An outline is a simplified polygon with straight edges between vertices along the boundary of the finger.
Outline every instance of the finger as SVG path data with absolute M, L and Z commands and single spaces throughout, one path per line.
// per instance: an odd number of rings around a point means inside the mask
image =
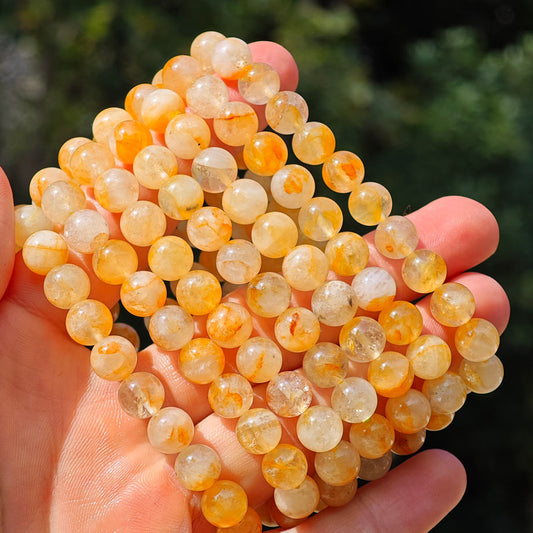
M 7 177 L 2 168 L 0 166 L 0 237 L 2 240 L 0 246 L 2 252 L 0 255 L 0 300 L 5 292 L 10 279 L 13 268 L 15 251 L 14 228 L 14 212 L 13 197 L 10 185 Z

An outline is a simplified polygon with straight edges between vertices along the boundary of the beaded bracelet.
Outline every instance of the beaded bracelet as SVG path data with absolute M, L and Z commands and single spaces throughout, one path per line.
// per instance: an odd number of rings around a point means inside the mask
M 210 31 L 201 34 L 192 42 L 190 54 L 172 57 L 150 83 L 139 84 L 129 91 L 123 108 L 106 108 L 93 119 L 92 138 L 76 137 L 64 143 L 58 154 L 59 168 L 42 168 L 30 181 L 31 204 L 16 208 L 16 243 L 29 270 L 44 276 L 44 295 L 55 307 L 68 310 L 65 329 L 75 342 L 92 347 L 90 361 L 94 372 L 103 379 L 119 382 L 118 401 L 128 415 L 146 420 L 149 443 L 164 454 L 176 454 L 175 475 L 186 489 L 202 492 L 202 513 L 213 526 L 235 532 L 261 531 L 261 522 L 274 523 L 250 507 L 244 489 L 233 481 L 220 479 L 221 459 L 210 446 L 194 443 L 194 422 L 184 410 L 164 405 L 165 393 L 162 382 L 151 372 L 135 372 L 140 337 L 132 327 L 117 321 L 116 309 L 90 298 L 90 278 L 81 267 L 68 262 L 70 252 L 92 255 L 93 273 L 105 284 L 120 285 L 120 303 L 127 312 L 145 319 L 151 339 L 160 348 L 175 353 L 181 375 L 194 384 L 209 384 L 208 401 L 216 416 L 236 419 L 235 436 L 246 452 L 262 455 L 262 475 L 274 489 L 277 522 L 302 519 L 328 506 L 342 506 L 355 496 L 358 479 L 373 480 L 387 474 L 394 454 L 414 454 L 424 443 L 426 431 L 447 427 L 469 392 L 489 393 L 501 383 L 504 368 L 496 354 L 500 339 L 494 324 L 475 316 L 474 296 L 464 284 L 446 281 L 447 271 L 443 258 L 431 250 L 418 248 L 417 228 L 408 217 L 391 215 L 392 201 L 388 190 L 378 183 L 365 182 L 362 159 L 350 151 L 335 151 L 335 134 L 323 123 L 308 121 L 308 105 L 298 93 L 280 89 L 280 76 L 272 66 L 253 60 L 251 48 L 241 40 Z M 401 276 L 406 286 L 420 296 L 432 293 L 429 308 L 436 322 L 455 330 L 454 347 L 435 334 L 423 334 L 423 316 L 413 303 L 396 299 L 396 281 L 385 268 L 370 265 L 367 241 L 353 231 L 343 231 L 343 209 L 329 197 L 315 196 L 315 181 L 308 167 L 322 165 L 323 182 L 334 192 L 348 194 L 347 210 L 358 224 L 376 227 L 373 243 L 383 257 L 402 261 Z M 297 445 L 282 442 L 282 419 L 296 417 Z M 119 216 L 122 239 L 112 239 L 102 209 Z M 274 320 L 274 340 L 254 334 L 254 324 Z M 287 352 L 301 355 L 301 370 L 282 370 Z M 253 406 L 255 384 L 266 384 L 265 406 Z M 332 390 L 329 405 L 313 403 L 316 388 Z M 310 308 L 295 304 L 294 290 L 310 294 Z M 205 336 L 194 336 L 196 316 L 206 316 Z M 147 249 L 148 269 L 139 270 L 138 247 Z M 100 210 L 89 207 L 83 187 L 91 189 Z M 283 136 L 292 136 L 291 149 L 299 164 L 288 164 L 289 150 Z M 235 368 L 226 363 L 225 349 L 236 349 Z M 230 100 L 227 82 L 238 85 L 239 100 Z M 244 294 L 241 300 L 222 297 L 238 286 Z M 335 342 L 320 340 L 324 328 L 335 332 Z M 268 129 L 262 130 L 258 112 L 264 112 Z M 152 191 L 153 200 L 138 199 L 145 190 Z M 166 298 L 170 287 L 176 299 Z M 314 465 L 305 458 L 314 453 Z

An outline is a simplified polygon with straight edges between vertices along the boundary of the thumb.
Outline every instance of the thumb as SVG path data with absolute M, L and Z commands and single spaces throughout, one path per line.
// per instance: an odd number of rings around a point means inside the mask
M 7 176 L 0 166 L 0 300 L 5 292 L 13 270 L 15 251 L 14 228 L 14 208 L 12 191 Z

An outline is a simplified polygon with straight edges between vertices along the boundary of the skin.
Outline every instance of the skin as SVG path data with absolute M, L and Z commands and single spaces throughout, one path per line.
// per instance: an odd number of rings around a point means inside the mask
M 14 249 L 13 200 L 7 176 L 0 170 L 0 322 L 2 329 L 0 388 L 0 457 L 0 522 L 2 531 L 42 532 L 46 531 L 209 532 L 215 529 L 202 518 L 198 495 L 181 488 L 173 472 L 174 456 L 165 456 L 151 447 L 146 437 L 146 421 L 131 418 L 122 412 L 116 400 L 117 383 L 100 380 L 89 368 L 89 349 L 76 345 L 64 330 L 65 311 L 54 309 L 43 297 L 42 277 L 29 272 Z M 424 532 L 434 526 L 460 501 L 466 486 L 466 473 L 459 460 L 443 450 L 427 450 L 413 456 L 382 479 L 365 485 L 349 506 L 328 509 L 290 529 L 295 532 L 334 532 L 365 531 Z M 495 252 L 499 236 L 495 217 L 479 203 L 462 197 L 448 197 L 437 200 L 410 215 L 419 230 L 421 245 L 442 254 L 448 266 L 448 279 L 467 285 L 476 297 L 476 316 L 488 319 L 503 333 L 509 317 L 509 303 L 504 291 L 494 279 L 469 271 Z M 245 487 L 254 508 L 270 500 L 273 491 L 262 478 L 256 457 L 243 452 L 233 433 L 235 421 L 212 416 L 206 398 L 207 386 L 196 386 L 180 377 L 175 355 L 152 346 L 139 354 L 138 370 L 151 370 L 162 380 L 166 391 L 165 405 L 175 405 L 187 410 L 196 424 L 195 441 L 208 443 L 221 453 L 223 465 L 222 478 L 238 481 Z M 283 79 L 294 89 L 298 73 L 285 54 L 262 42 L 255 49 L 280 60 L 287 67 Z M 402 283 L 397 267 L 375 253 L 370 234 L 371 264 L 385 266 L 396 278 L 401 299 L 414 297 Z M 117 291 L 94 280 L 90 297 L 112 304 L 117 298 Z M 425 319 L 425 333 L 447 334 L 428 315 L 428 297 L 418 303 Z M 272 323 L 266 320 L 256 321 L 254 334 L 271 332 Z M 298 368 L 302 355 L 285 358 L 284 368 Z M 286 442 L 295 441 L 294 424 L 284 424 Z M 294 303 L 305 304 L 308 294 L 294 294 Z M 333 328 L 325 328 L 321 341 L 336 334 Z M 261 404 L 262 385 L 256 387 L 257 405 Z M 203 322 L 197 320 L 197 333 L 202 334 Z M 242 302 L 242 292 L 229 297 Z M 226 352 L 229 366 L 235 353 Z M 84 265 L 83 258 L 71 257 L 73 261 Z M 118 236 L 116 224 L 112 226 L 112 236 Z

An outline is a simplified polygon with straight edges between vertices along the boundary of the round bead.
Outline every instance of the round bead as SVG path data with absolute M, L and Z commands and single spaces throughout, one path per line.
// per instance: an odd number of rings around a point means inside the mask
M 215 147 L 209 147 L 202 151 L 194 158 L 191 169 L 192 177 L 196 179 L 204 191 L 210 193 L 219 193 L 223 191 L 236 180 L 238 170 L 236 161 L 232 154 L 223 148 Z
M 72 155 L 77 148 L 83 144 L 90 142 L 91 140 L 85 137 L 76 137 L 68 140 L 62 145 L 59 151 L 58 155 L 58 159 L 59 167 L 71 178 L 73 177 L 70 162 Z
M 233 222 L 245 225 L 254 223 L 258 217 L 262 215 L 266 212 L 268 205 L 268 197 L 263 187 L 254 180 L 243 178 L 235 181 L 226 188 L 222 196 L 222 205 L 223 209 Z
M 229 101 L 228 89 L 224 82 L 219 78 L 213 75 L 208 74 L 200 77 L 193 82 L 186 92 L 186 102 L 191 111 L 196 114 L 205 119 L 211 119 L 215 118 L 221 114 Z
M 272 411 L 280 416 L 287 417 L 293 417 L 298 416 L 304 412 L 309 406 L 312 398 L 311 385 L 309 381 L 298 373 L 293 371 L 284 371 L 275 376 L 268 384 L 266 391 L 266 401 L 269 407 Z
M 357 423 L 351 425 L 349 434 L 350 442 L 354 445 L 361 457 L 369 459 L 376 459 L 385 455 L 392 448 L 395 438 L 395 431 L 390 421 L 385 417 L 375 412 L 371 417 L 364 421 Z
M 280 444 L 272 450 L 264 455 L 262 462 L 262 472 L 265 479 L 273 488 L 288 489 L 295 488 L 301 485 L 306 478 L 308 466 L 307 460 L 303 452 L 298 448 L 289 444 Z
M 360 158 L 354 153 L 347 151 L 338 151 L 330 155 L 324 162 L 322 169 L 323 182 L 332 190 L 339 193 L 346 193 L 350 192 L 363 181 L 364 175 L 364 166 Z
M 22 248 L 27 238 L 38 231 L 45 230 L 54 231 L 54 225 L 52 221 L 47 218 L 41 208 L 36 205 L 30 204 L 32 205 L 22 205 L 16 206 L 14 214 L 15 218 L 15 243 L 18 249 Z
M 123 337 L 129 341 L 134 347 L 137 352 L 139 351 L 141 346 L 140 337 L 135 328 L 129 324 L 122 322 L 115 322 L 111 331 L 110 335 L 113 335 Z
M 341 419 L 334 409 L 323 405 L 315 405 L 310 407 L 299 416 L 296 428 L 298 438 L 302 445 L 308 449 L 315 452 L 325 452 L 332 449 L 340 442 L 343 432 L 343 425 Z
M 258 118 L 256 113 L 252 107 L 244 102 L 236 101 L 230 101 L 223 109 L 221 113 L 213 121 L 213 128 L 216 135 L 220 141 L 230 146 L 242 146 L 251 139 L 252 136 L 258 132 Z
M 72 214 L 65 222 L 63 233 L 69 247 L 78 252 L 88 254 L 92 254 L 106 242 L 109 238 L 109 227 L 104 217 L 98 212 L 91 209 L 82 209 Z
M 23 259 L 26 266 L 33 272 L 41 275 L 45 275 L 55 267 L 67 263 L 69 252 L 67 244 L 64 238 L 56 232 L 49 230 L 41 230 L 32 234 L 25 240 L 22 252 Z
M 279 444 L 282 434 L 282 430 L 280 422 L 277 416 L 270 410 L 262 408 L 254 408 L 247 411 L 241 415 L 237 423 L 235 430 L 238 441 L 249 453 L 256 454 L 265 454 L 273 450 Z
M 240 78 L 245 68 L 249 66 L 252 62 L 252 53 L 247 43 L 239 38 L 229 37 L 218 42 L 214 47 L 211 59 L 212 66 L 214 70 L 221 78 L 233 80 Z
M 289 307 L 277 317 L 274 331 L 276 339 L 281 346 L 292 352 L 302 352 L 307 350 L 314 346 L 318 340 L 320 333 L 320 324 L 316 316 L 309 310 L 303 307 Z
M 383 256 L 394 259 L 400 259 L 405 257 L 412 253 L 416 248 L 418 244 L 418 233 L 416 227 L 412 221 L 406 217 L 400 216 L 390 216 L 377 226 L 374 236 L 375 245 L 378 250 Z
M 192 177 L 185 175 L 176 175 L 168 180 L 159 190 L 158 195 L 158 202 L 165 215 L 176 220 L 188 220 L 194 212 L 203 206 L 204 200 L 204 194 L 199 183 Z
M 309 114 L 308 105 L 302 96 L 292 91 L 281 91 L 271 97 L 266 106 L 265 111 L 265 115 L 268 125 L 275 131 L 281 134 L 293 134 L 298 130 L 307 122 Z
M 130 114 L 132 119 L 140 120 L 142 106 L 145 97 L 157 88 L 156 86 L 148 83 L 141 83 L 131 88 L 127 94 L 124 103 L 125 110 Z
M 191 340 L 181 350 L 179 356 L 179 363 L 180 371 L 186 379 L 194 383 L 201 384 L 211 383 L 215 379 L 222 374 L 225 363 L 224 351 L 211 339 L 199 337 Z
M 311 307 L 313 312 L 321 323 L 330 326 L 341 326 L 345 324 L 353 318 L 357 309 L 357 305 L 354 292 L 352 288 L 348 283 L 338 280 L 327 281 L 316 289 L 313 293 L 311 301 Z
M 347 441 L 341 440 L 336 446 L 328 451 L 322 452 L 318 452 L 315 456 L 314 464 L 317 475 L 327 484 L 333 486 L 340 486 L 348 484 L 357 478 L 360 466 L 360 457 L 354 445 Z
M 76 265 L 67 263 L 53 268 L 46 275 L 43 286 L 45 295 L 49 302 L 55 306 L 62 309 L 68 309 L 77 303 L 88 298 L 91 288 L 90 280 L 88 275 L 83 269 Z
M 375 225 L 385 220 L 389 215 L 392 209 L 392 199 L 388 190 L 379 183 L 371 182 L 364 182 L 354 188 L 348 199 L 348 207 L 351 215 L 354 220 L 362 225 L 371 226 Z
M 115 159 L 112 152 L 106 145 L 90 141 L 80 144 L 73 152 L 69 162 L 69 168 L 73 178 L 78 184 L 85 185 L 93 185 L 96 179 L 105 171 L 115 166 Z
M 165 284 L 160 278 L 150 271 L 137 271 L 128 277 L 121 286 L 120 292 L 120 296 L 122 304 L 127 311 L 133 315 L 142 317 L 151 316 L 158 309 L 164 305 L 167 297 L 167 292 Z
M 242 75 L 238 81 L 238 88 L 241 95 L 244 99 L 252 104 L 259 105 L 264 105 L 280 90 L 280 78 L 278 73 L 269 64 L 259 62 L 253 63 L 243 71 Z
M 252 337 L 244 342 L 239 348 L 236 355 L 236 365 L 239 371 L 245 378 L 254 383 L 261 383 L 269 381 L 277 375 L 281 368 L 282 362 L 282 356 L 281 351 L 275 342 L 265 337 Z
M 392 463 L 392 452 L 388 452 L 381 457 L 374 459 L 368 459 L 361 456 L 361 465 L 359 473 L 359 478 L 366 481 L 371 481 L 382 478 L 390 470 Z
M 447 271 L 446 264 L 440 255 L 430 250 L 424 249 L 420 249 L 413 252 L 406 257 L 402 265 L 402 277 L 407 286 L 415 292 L 424 293 L 428 293 L 433 291 L 445 282 Z
M 209 272 L 201 270 L 191 270 L 178 281 L 176 288 L 176 296 L 178 303 L 192 315 L 203 315 L 212 312 L 220 302 L 222 296 L 222 292 L 220 284 L 216 277 Z
M 348 368 L 348 360 L 346 352 L 337 345 L 329 342 L 321 342 L 313 346 L 305 353 L 302 364 L 304 372 L 309 380 L 316 386 L 326 388 L 333 387 L 341 382 L 346 376 Z
M 120 228 L 125 239 L 135 246 L 149 246 L 165 233 L 167 224 L 165 215 L 159 206 L 149 201 L 144 200 L 140 200 L 125 209 L 120 218 Z
M 465 402 L 468 391 L 467 387 L 460 375 L 453 372 L 447 372 L 440 377 L 435 379 L 425 381 L 422 387 L 422 391 L 429 400 L 432 413 L 437 414 L 441 414 L 454 413 L 460 409 Z
M 194 323 L 192 318 L 184 309 L 177 305 L 165 305 L 153 313 L 150 319 L 148 330 L 152 341 L 164 350 L 174 351 L 180 349 L 193 338 L 194 332 Z
M 226 528 L 217 528 L 217 533 L 261 533 L 263 530 L 261 517 L 259 515 L 252 507 L 248 507 L 245 515 L 241 521 L 233 526 Z
M 127 208 L 138 200 L 139 192 L 139 183 L 133 173 L 123 168 L 113 168 L 106 171 L 96 178 L 94 185 L 94 192 L 95 198 L 100 205 L 108 211 L 115 213 L 123 212 Z
M 210 338 L 223 348 L 235 348 L 240 346 L 248 339 L 251 334 L 253 327 L 252 319 L 250 314 L 244 306 L 234 302 L 225 302 L 220 304 L 208 315 L 206 323 L 206 330 Z
M 109 140 L 109 145 L 113 153 L 119 160 L 125 164 L 132 164 L 140 151 L 147 146 L 153 143 L 151 132 L 145 125 L 138 121 L 134 120 L 126 120 L 118 124 L 114 129 Z
M 272 176 L 285 165 L 288 157 L 288 150 L 286 144 L 280 136 L 274 133 L 262 131 L 255 134 L 244 146 L 243 154 L 244 162 L 249 170 L 261 176 Z
M 43 193 L 41 200 L 41 207 L 45 216 L 53 223 L 63 225 L 69 216 L 73 213 L 86 207 L 86 198 L 80 187 L 76 184 L 64 181 L 56 181 L 48 186 Z
M 314 512 L 320 500 L 320 495 L 317 483 L 311 477 L 307 476 L 304 480 L 298 487 L 287 490 L 281 490 L 277 488 L 274 491 L 274 499 L 277 507 L 282 513 L 290 518 L 297 519 L 305 518 Z
M 107 145 L 109 137 L 116 125 L 123 121 L 132 119 L 133 118 L 129 112 L 124 109 L 117 107 L 110 107 L 112 108 L 107 108 L 98 113 L 93 121 L 92 128 L 93 137 L 96 142 Z
M 192 245 L 200 250 L 209 251 L 214 251 L 218 250 L 225 244 L 229 242 L 232 232 L 232 222 L 222 209 L 215 207 L 206 206 L 195 211 L 191 216 L 187 222 L 187 235 Z
M 194 260 L 193 252 L 189 244 L 184 239 L 171 235 L 169 236 L 164 236 L 156 240 L 149 249 L 148 258 L 148 262 L 151 270 L 162 279 L 168 281 L 176 280 L 184 276 L 192 267 Z
M 458 372 L 461 377 L 470 391 L 480 394 L 486 394 L 491 392 L 498 388 L 503 379 L 504 369 L 501 360 L 495 355 L 484 361 L 479 362 L 469 361 L 465 359 L 460 362 Z
M 393 425 L 395 431 L 406 434 L 413 434 L 425 428 L 431 416 L 431 408 L 430 403 L 423 393 L 415 389 L 410 389 L 404 394 L 395 398 L 389 398 L 386 403 L 385 408 L 386 417 Z
M 337 274 L 343 276 L 353 276 L 365 268 L 368 262 L 369 256 L 369 250 L 366 241 L 358 234 L 351 232 L 340 232 L 330 238 L 326 245 L 325 252 L 327 258 L 331 269 Z
M 224 280 L 236 285 L 248 283 L 257 276 L 261 268 L 261 256 L 255 245 L 247 240 L 241 239 L 234 239 L 223 245 L 218 251 L 216 258 L 216 268 Z
M 296 246 L 298 239 L 298 229 L 294 221 L 288 215 L 275 211 L 266 213 L 260 216 L 253 225 L 251 235 L 254 244 L 262 255 L 271 258 L 279 258 L 283 257 L 292 249 Z
M 164 388 L 160 380 L 153 374 L 146 372 L 135 372 L 123 380 L 118 390 L 118 398 L 119 404 L 124 411 L 129 415 L 136 418 L 143 419 L 149 418 L 156 414 L 161 408 L 165 397 Z
M 270 187 L 272 196 L 279 205 L 288 209 L 298 209 L 307 202 L 311 200 L 315 191 L 315 182 L 311 173 L 304 166 L 293 164 L 284 166 L 273 175 L 271 180 Z
M 226 38 L 223 34 L 215 31 L 206 31 L 195 37 L 191 44 L 190 51 L 190 55 L 200 63 L 204 72 L 212 72 L 211 58 L 215 47 L 218 43 Z
M 319 476 L 315 476 L 315 480 L 319 489 L 320 495 L 320 501 L 324 504 L 330 507 L 341 507 L 349 503 L 354 497 L 357 491 L 357 478 L 350 482 L 344 485 L 337 486 L 326 484 Z
M 498 349 L 500 340 L 498 331 L 492 323 L 482 318 L 472 318 L 466 323 L 458 327 L 455 332 L 455 345 L 459 353 L 466 359 L 473 362 L 480 362 L 485 361 L 493 356 Z
M 358 306 L 363 309 L 369 311 L 380 311 L 393 301 L 396 294 L 396 283 L 390 273 L 379 267 L 367 267 L 360 271 L 353 279 L 351 284 L 354 291 Z
M 221 472 L 221 462 L 219 456 L 213 449 L 206 445 L 200 444 L 191 444 L 178 453 L 175 463 L 175 470 L 178 480 L 184 488 L 194 491 L 202 491 L 207 489 L 212 486 L 219 477 Z
M 68 333 L 73 340 L 81 345 L 90 346 L 94 346 L 97 342 L 110 334 L 113 324 L 113 320 L 112 315 L 108 307 L 98 300 L 87 299 L 73 305 L 69 310 L 66 317 L 66 328 Z
M 377 358 L 369 363 L 368 370 L 368 380 L 379 395 L 390 398 L 403 395 L 410 388 L 414 378 L 414 373 L 411 365 L 408 359 L 403 355 L 397 352 L 391 351 L 385 351 Z
M 147 428 L 147 433 L 150 444 L 159 451 L 166 454 L 174 454 L 180 452 L 190 444 L 194 434 L 194 424 L 188 413 L 181 409 L 176 407 L 166 407 L 161 409 L 150 418 Z
M 165 144 L 178 158 L 189 160 L 195 158 L 201 151 L 209 147 L 211 139 L 211 131 L 205 120 L 199 116 L 192 113 L 185 113 L 185 114 L 175 116 L 168 124 L 165 130 Z
M 380 313 L 378 319 L 384 330 L 388 342 L 398 345 L 403 345 L 410 344 L 421 334 L 423 326 L 423 321 L 421 313 L 414 304 L 404 301 L 396 300 L 385 307 Z
M 384 349 L 386 344 L 386 338 L 385 333 L 381 325 L 375 320 L 369 317 L 363 316 L 358 316 L 346 323 L 342 328 L 339 334 L 339 345 L 346 353 L 351 360 L 362 363 L 370 362 L 380 356 Z
M 140 184 L 149 189 L 160 189 L 169 178 L 177 174 L 178 170 L 178 165 L 176 157 L 168 148 L 158 145 L 150 145 L 141 150 L 135 157 L 133 164 L 133 171 Z
M 454 417 L 454 413 L 449 413 L 445 414 L 432 414 L 428 423 L 425 429 L 432 431 L 438 431 L 443 429 L 452 423 Z
M 430 305 L 430 309 L 433 316 L 439 323 L 449 327 L 457 327 L 463 325 L 471 319 L 475 311 L 475 300 L 470 290 L 465 286 L 459 283 L 451 282 L 437 287 L 431 296 Z
M 253 399 L 253 390 L 248 380 L 239 374 L 235 373 L 224 373 L 213 380 L 208 391 L 208 400 L 211 407 L 216 414 L 225 418 L 238 418 L 251 407 Z
M 324 253 L 317 247 L 305 244 L 294 247 L 286 256 L 282 265 L 282 271 L 285 278 L 291 287 L 301 291 L 309 291 L 317 289 L 321 284 L 325 282 L 329 269 L 328 261 Z
M 62 181 L 69 182 L 71 177 L 62 169 L 54 167 L 46 167 L 35 173 L 32 178 L 29 185 L 29 193 L 32 200 L 36 207 L 40 207 L 41 203 L 42 195 L 49 185 L 57 181 Z
M 226 480 L 217 480 L 213 485 L 204 491 L 201 500 L 201 507 L 203 515 L 207 521 L 217 527 L 227 528 L 235 525 L 243 519 L 246 513 L 248 506 L 248 499 L 245 491 L 240 485 L 232 481 Z
M 185 112 L 185 105 L 182 98 L 175 92 L 166 88 L 157 88 L 144 96 L 140 113 L 140 120 L 150 129 L 159 133 L 164 133 L 169 122 L 176 116 Z
M 342 420 L 351 423 L 361 422 L 368 419 L 375 412 L 378 400 L 376 392 L 372 385 L 365 379 L 358 377 L 349 377 L 334 387 L 331 397 L 331 406 L 338 414 Z
M 406 356 L 411 363 L 415 376 L 425 379 L 434 379 L 443 375 L 448 369 L 451 363 L 451 351 L 447 343 L 439 337 L 434 335 L 422 335 L 407 346 Z
M 335 137 L 330 128 L 323 124 L 318 122 L 306 122 L 294 135 L 292 141 L 292 146 L 294 154 L 298 159 L 304 163 L 312 165 L 317 165 L 321 164 L 330 156 L 334 153 L 335 147 Z
M 111 285 L 120 285 L 130 276 L 136 272 L 138 267 L 138 257 L 136 251 L 128 242 L 116 239 L 110 239 L 101 246 L 92 256 L 92 267 L 97 277 L 102 281 Z
M 335 201 L 326 197 L 315 197 L 302 205 L 298 215 L 298 220 L 299 226 L 303 234 L 314 241 L 326 241 L 338 233 L 342 227 L 343 219 L 342 211 Z
M 289 285 L 283 276 L 273 272 L 265 272 L 258 275 L 249 282 L 246 291 L 246 301 L 248 306 L 253 313 L 259 316 L 266 317 L 276 317 L 289 307 L 291 296 L 291 290 Z
M 396 432 L 396 436 L 392 451 L 397 455 L 411 455 L 418 451 L 424 445 L 426 434 L 426 429 L 424 428 L 417 432 L 409 434 L 398 432 Z
M 190 85 L 203 74 L 202 66 L 198 60 L 188 55 L 178 55 L 168 60 L 165 64 L 162 70 L 162 80 L 163 86 L 176 92 L 183 98 L 185 98 L 186 92 Z
M 134 370 L 137 363 L 137 351 L 131 342 L 123 337 L 112 334 L 102 339 L 95 344 L 91 351 L 90 361 L 92 369 L 100 378 L 112 381 L 121 381 L 131 375 Z

